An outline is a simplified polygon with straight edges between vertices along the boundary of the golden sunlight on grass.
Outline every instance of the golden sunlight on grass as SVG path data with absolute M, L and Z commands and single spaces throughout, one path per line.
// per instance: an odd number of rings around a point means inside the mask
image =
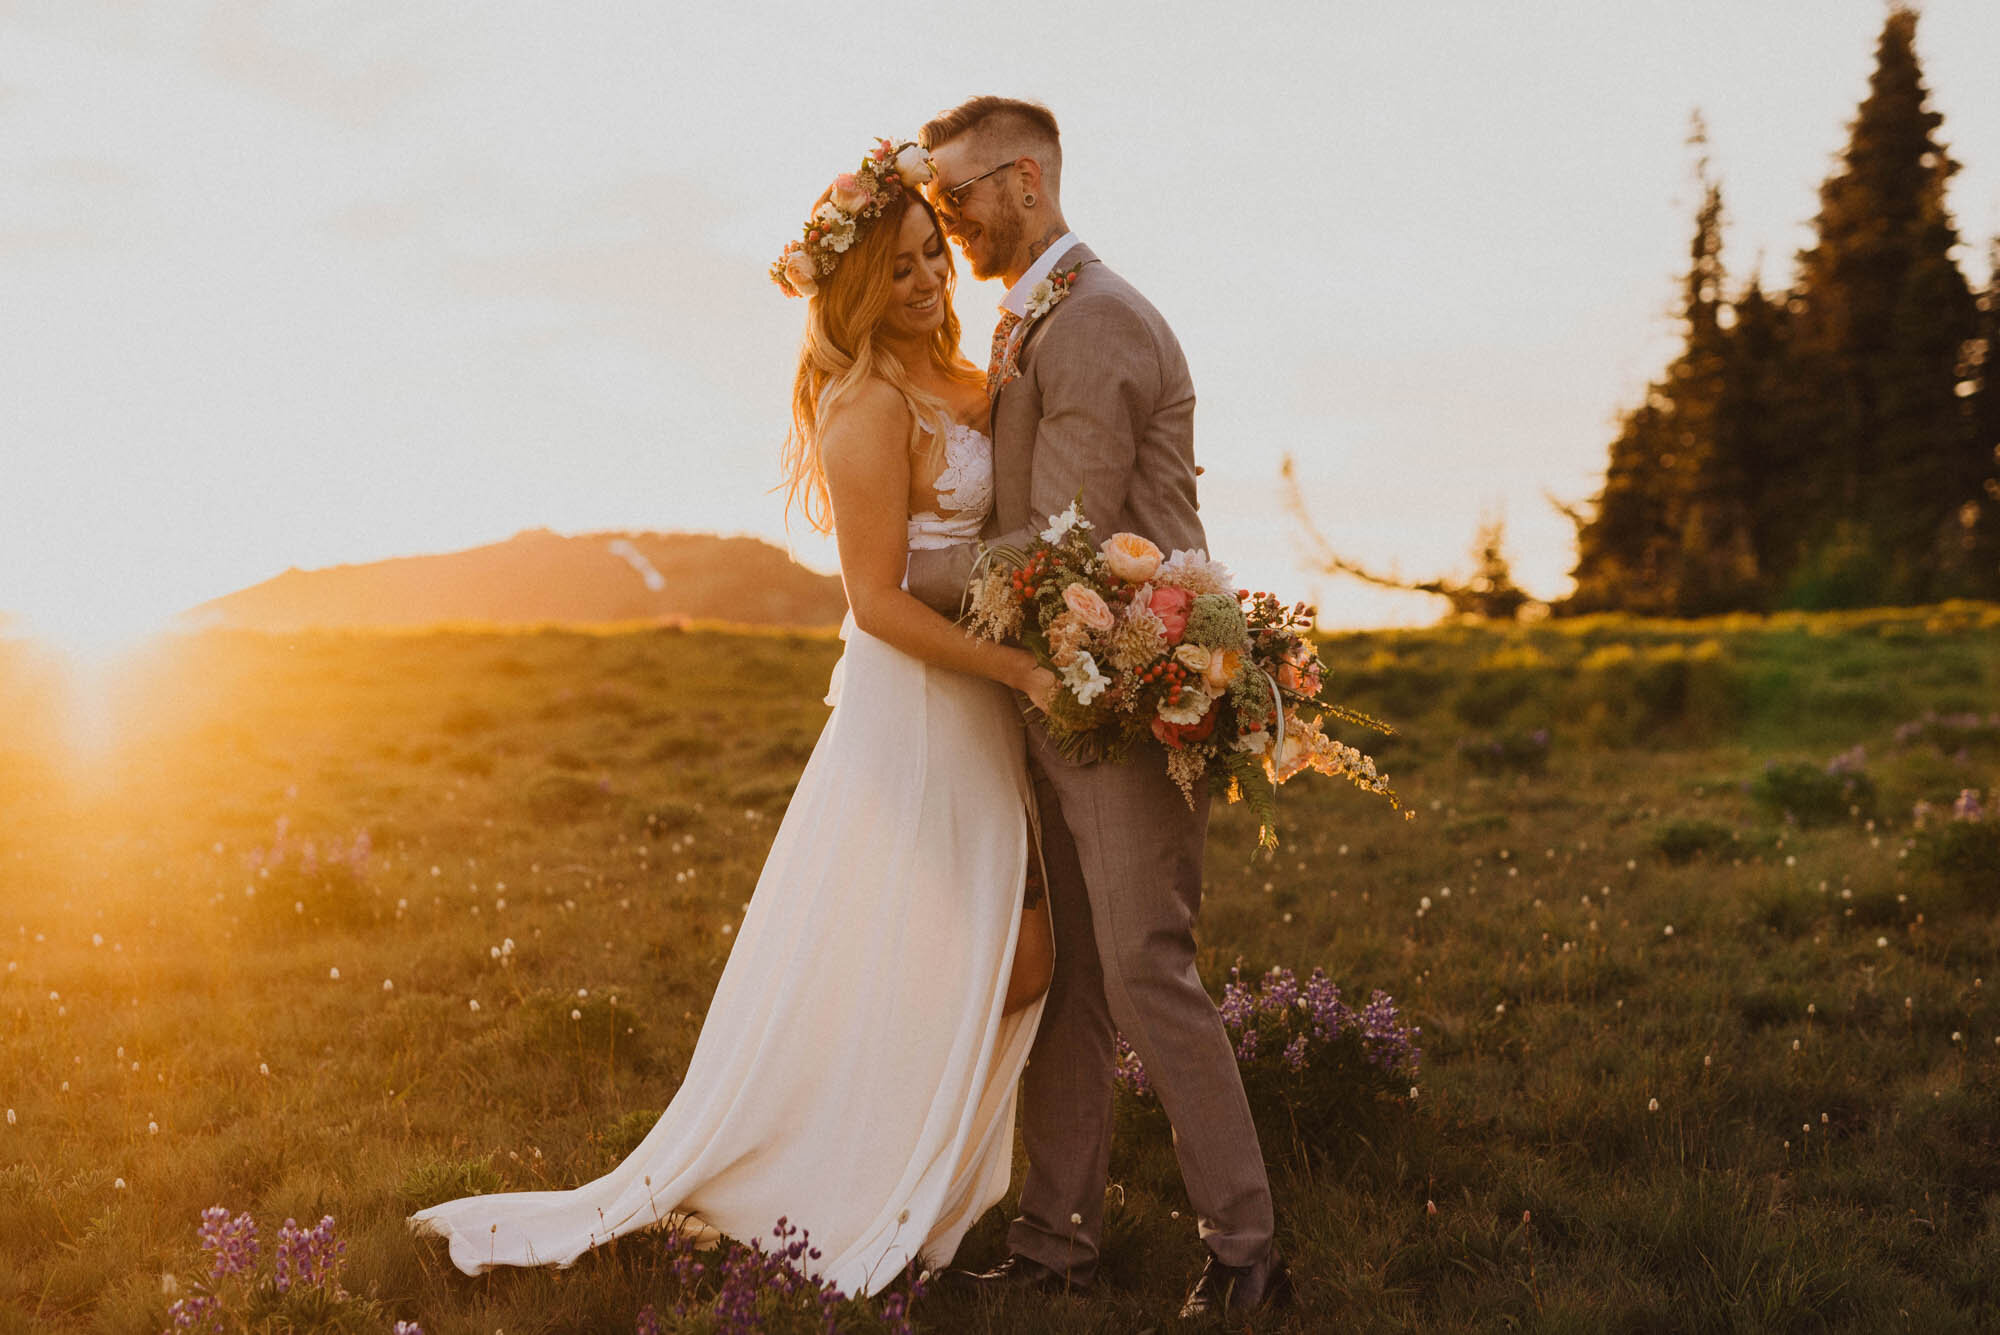
M 146 607 L 78 606 L 48 609 L 30 616 L 25 627 L 30 651 L 57 680 L 49 700 L 59 716 L 53 720 L 65 739 L 70 757 L 87 769 L 105 760 L 119 737 L 134 667 L 167 631 L 164 618 Z

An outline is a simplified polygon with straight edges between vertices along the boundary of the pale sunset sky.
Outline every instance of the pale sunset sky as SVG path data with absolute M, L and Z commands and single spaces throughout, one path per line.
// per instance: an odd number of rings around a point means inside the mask
M 1571 0 L 1268 3 L 563 5 L 496 0 L 0 0 L 0 611 L 76 639 L 124 632 L 284 570 L 476 546 L 527 528 L 705 530 L 786 538 L 775 481 L 801 313 L 764 275 L 818 190 L 881 135 L 907 137 L 936 111 L 983 91 L 1044 100 L 1064 126 L 1064 210 L 1078 232 L 1176 325 L 1197 382 L 1204 511 L 1214 552 L 1246 582 L 1318 599 L 1329 627 L 1427 622 L 1439 605 L 1309 572 L 1280 496 L 1280 457 L 1296 454 L 1320 525 L 1347 556 L 1417 577 L 1462 569 L 1481 517 L 1504 516 L 1520 581 L 1544 597 L 1564 592 L 1572 535 L 1544 494 L 1580 501 L 1597 487 L 1612 423 L 1674 350 L 1673 302 L 1695 204 L 1687 121 L 1700 108 L 1726 196 L 1730 272 L 1784 284 L 1871 68 L 1881 0 L 1686 0 L 1670 6 Z M 1975 283 L 2000 222 L 2000 3 L 1929 0 L 1918 30 L 1926 77 L 1960 173 L 1950 198 Z M 960 270 L 967 347 L 981 364 L 999 286 L 971 283 Z M 814 568 L 833 569 L 832 546 L 799 527 L 792 549 Z

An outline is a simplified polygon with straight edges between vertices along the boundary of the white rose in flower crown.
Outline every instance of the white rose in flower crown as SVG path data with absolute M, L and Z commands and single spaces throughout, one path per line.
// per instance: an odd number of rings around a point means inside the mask
M 871 203 L 872 196 L 865 182 L 856 173 L 843 173 L 834 178 L 829 201 L 850 216 L 858 214 Z
M 817 294 L 817 266 L 810 252 L 801 249 L 790 252 L 784 260 L 784 276 L 801 295 L 809 298 Z
M 1184 643 L 1175 649 L 1173 656 L 1175 660 L 1192 672 L 1201 675 L 1205 678 L 1210 666 L 1212 654 L 1210 649 L 1204 646 Z
M 1154 543 L 1137 534 L 1122 532 L 1114 535 L 1101 544 L 1101 550 L 1111 573 L 1120 580 L 1133 584 L 1143 584 L 1151 579 L 1163 560 L 1163 553 Z
M 894 168 L 904 184 L 913 190 L 935 179 L 936 171 L 934 165 L 925 150 L 919 145 L 911 144 L 904 147 L 894 158 Z

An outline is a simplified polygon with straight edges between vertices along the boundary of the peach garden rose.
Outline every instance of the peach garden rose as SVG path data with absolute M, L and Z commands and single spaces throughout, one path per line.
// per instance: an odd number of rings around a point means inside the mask
M 1141 584 L 1152 578 L 1165 557 L 1160 549 L 1148 539 L 1134 533 L 1117 533 L 1105 541 L 1101 548 L 1108 568 L 1115 577 L 1132 584 Z
M 1115 618 L 1105 600 L 1096 591 L 1081 583 L 1070 583 L 1063 588 L 1062 595 L 1065 604 L 1084 626 L 1095 632 L 1109 632 L 1115 626 Z

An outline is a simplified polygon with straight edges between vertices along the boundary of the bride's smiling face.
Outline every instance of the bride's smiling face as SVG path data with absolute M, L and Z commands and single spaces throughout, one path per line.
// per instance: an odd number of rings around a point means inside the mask
M 950 264 L 943 237 L 938 230 L 928 209 L 915 202 L 903 212 L 891 269 L 891 296 L 882 321 L 883 331 L 899 338 L 923 338 L 942 326 L 946 313 L 946 285 Z

